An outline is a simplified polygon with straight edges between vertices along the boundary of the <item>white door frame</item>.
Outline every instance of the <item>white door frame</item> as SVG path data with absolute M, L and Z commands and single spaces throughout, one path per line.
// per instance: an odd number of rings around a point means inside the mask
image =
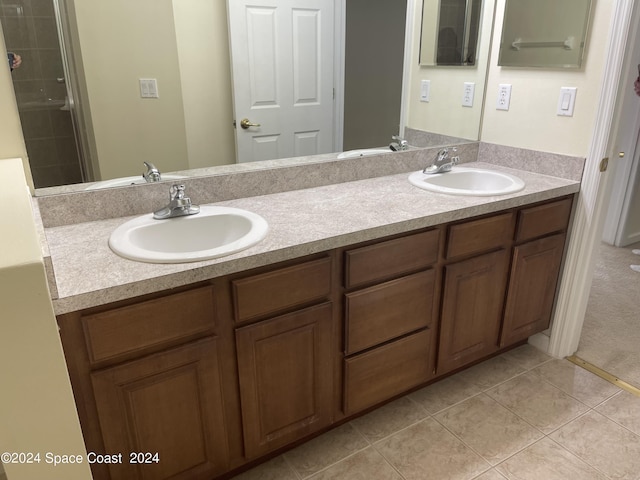
M 599 165 L 602 158 L 612 156 L 613 125 L 615 120 L 618 92 L 633 11 L 633 0 L 615 0 L 609 31 L 609 37 L 601 91 L 591 143 L 588 153 L 579 196 L 576 206 L 570 238 L 549 341 L 548 352 L 555 357 L 563 357 L 574 354 L 577 349 L 583 324 L 593 276 L 594 267 L 608 205 L 611 183 L 611 174 L 600 174 Z
M 616 152 L 624 152 L 624 159 L 616 160 L 611 201 L 604 227 L 603 241 L 616 246 L 622 246 L 637 241 L 628 237 L 625 231 L 625 221 L 628 217 L 635 179 L 640 173 L 640 112 L 636 95 L 631 84 L 638 74 L 636 69 L 640 56 L 640 44 L 637 43 L 640 38 L 640 9 L 636 8 L 631 24 L 631 30 L 629 36 L 629 50 L 626 54 L 622 80 L 621 107 L 618 119 L 616 138 L 617 143 L 614 147 L 614 159 Z

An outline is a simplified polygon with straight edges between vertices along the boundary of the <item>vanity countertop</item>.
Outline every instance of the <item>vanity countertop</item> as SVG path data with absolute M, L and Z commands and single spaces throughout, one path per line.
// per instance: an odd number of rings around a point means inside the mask
M 269 224 L 268 236 L 255 246 L 235 254 L 207 261 L 175 264 L 153 264 L 126 260 L 113 253 L 108 246 L 108 238 L 115 228 L 133 217 L 93 221 L 43 229 L 51 262 L 45 257 L 45 264 L 53 269 L 54 287 L 51 292 L 58 291 L 53 303 L 57 315 L 189 284 L 249 269 L 361 242 L 537 202 L 578 192 L 580 182 L 477 162 L 469 165 L 509 172 L 522 178 L 526 185 L 524 190 L 513 194 L 491 197 L 455 196 L 427 192 L 411 185 L 406 173 L 317 187 L 225 201 L 215 204 L 249 210 L 263 216 Z

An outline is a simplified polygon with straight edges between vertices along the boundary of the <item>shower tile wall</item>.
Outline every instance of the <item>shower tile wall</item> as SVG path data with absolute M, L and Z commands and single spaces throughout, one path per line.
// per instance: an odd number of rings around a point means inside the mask
M 0 18 L 8 51 L 18 53 L 22 58 L 22 65 L 12 72 L 12 76 L 18 107 L 32 172 L 36 188 L 81 182 L 82 179 L 70 111 L 65 107 L 66 87 L 60 80 L 64 75 L 53 4 L 53 0 L 0 0 Z

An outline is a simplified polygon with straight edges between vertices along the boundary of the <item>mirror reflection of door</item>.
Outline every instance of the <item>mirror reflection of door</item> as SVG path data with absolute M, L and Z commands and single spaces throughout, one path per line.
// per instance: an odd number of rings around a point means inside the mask
M 234 106 L 236 121 L 236 141 L 238 162 L 265 160 L 278 158 L 314 155 L 333 151 L 333 17 L 333 0 L 228 0 L 233 78 Z
M 84 181 L 79 153 L 74 132 L 70 103 L 68 98 L 55 9 L 53 0 L 0 0 L 0 20 L 7 50 L 20 55 L 22 59 L 20 67 L 11 72 L 21 122 L 35 187 L 39 188 L 63 184 L 76 183 Z
M 228 0 L 236 133 L 237 158 L 240 162 L 319 154 L 352 149 L 387 146 L 394 135 L 399 133 L 407 4 L 405 0 L 347 0 L 262 0 L 258 1 Z M 334 19 L 344 15 L 344 33 Z M 344 45 L 344 51 L 336 51 L 335 45 Z M 344 83 L 336 76 L 344 74 Z

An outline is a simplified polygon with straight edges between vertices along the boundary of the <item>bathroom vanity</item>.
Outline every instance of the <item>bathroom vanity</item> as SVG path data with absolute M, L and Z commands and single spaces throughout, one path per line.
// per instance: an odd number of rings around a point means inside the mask
M 96 479 L 168 478 L 213 479 L 279 452 L 403 394 L 519 344 L 549 326 L 577 182 L 522 171 L 527 186 L 522 192 L 501 197 L 454 197 L 426 192 L 409 185 L 406 173 L 220 203 L 254 211 L 267 219 L 271 231 L 263 242 L 231 257 L 190 264 L 150 265 L 118 258 L 106 246 L 107 233 L 127 219 L 110 219 L 46 229 L 60 299 L 54 299 L 63 345 L 88 452 L 123 455 L 123 462 L 91 466 Z M 70 277 L 85 266 L 102 273 L 102 279 L 88 280 L 83 294 Z M 79 252 L 72 258 L 74 246 L 91 243 L 93 254 Z

